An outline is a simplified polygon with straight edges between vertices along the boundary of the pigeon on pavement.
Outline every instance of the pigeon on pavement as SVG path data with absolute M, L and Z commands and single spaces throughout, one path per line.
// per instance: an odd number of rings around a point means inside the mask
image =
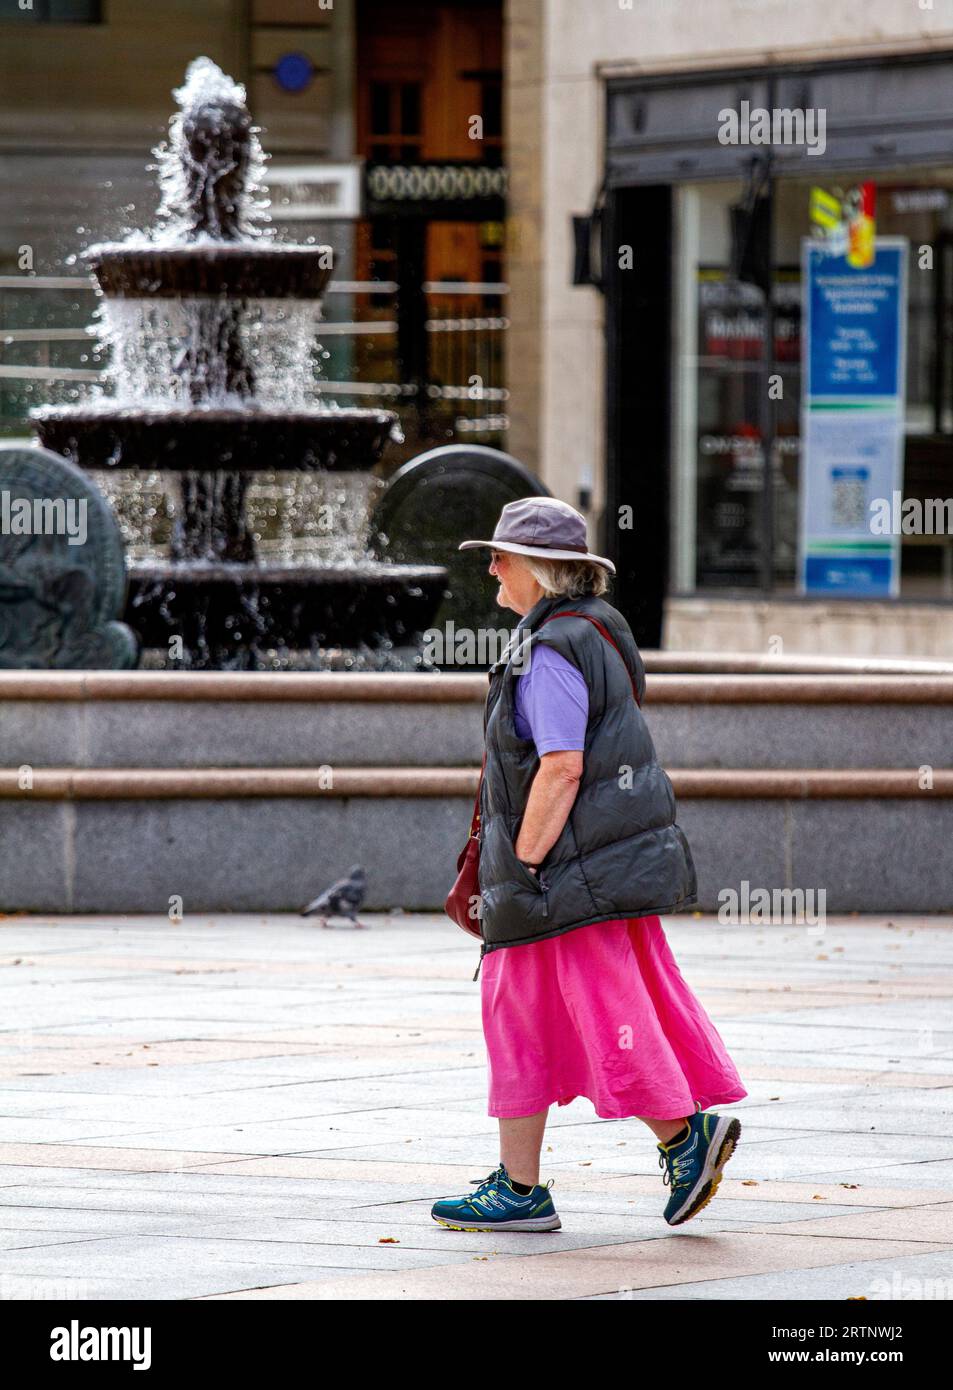
M 365 897 L 367 883 L 364 868 L 359 865 L 352 865 L 346 877 L 338 880 L 300 911 L 302 916 L 317 915 L 322 927 L 328 927 L 330 918 L 336 916 L 344 917 L 351 921 L 355 928 L 366 928 L 366 924 L 361 923 L 356 915 Z

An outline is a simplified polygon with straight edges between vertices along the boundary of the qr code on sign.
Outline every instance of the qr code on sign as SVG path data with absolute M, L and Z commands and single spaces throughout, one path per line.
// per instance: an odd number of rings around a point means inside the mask
M 864 529 L 867 524 L 867 488 L 865 479 L 850 478 L 832 480 L 831 520 L 833 527 L 855 530 Z

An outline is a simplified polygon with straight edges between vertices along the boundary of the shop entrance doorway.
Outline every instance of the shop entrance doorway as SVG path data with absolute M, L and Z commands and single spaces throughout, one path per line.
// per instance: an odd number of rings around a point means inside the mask
M 607 481 L 602 543 L 617 569 L 612 601 L 627 618 L 639 646 L 656 649 L 662 645 L 662 623 L 669 568 L 669 460 L 670 454 L 673 197 L 671 186 L 654 185 L 615 189 L 607 197 L 604 219 L 603 263 L 607 358 Z

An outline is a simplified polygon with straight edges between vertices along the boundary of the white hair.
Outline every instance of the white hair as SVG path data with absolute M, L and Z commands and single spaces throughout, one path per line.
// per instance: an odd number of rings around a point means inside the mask
M 520 556 L 526 566 L 542 588 L 546 597 L 565 597 L 599 596 L 608 589 L 608 577 L 605 567 L 588 560 L 551 560 L 536 556 Z

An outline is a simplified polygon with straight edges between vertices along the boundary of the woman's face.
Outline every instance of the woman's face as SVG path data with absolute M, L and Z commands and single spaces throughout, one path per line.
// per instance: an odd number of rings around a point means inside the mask
M 491 549 L 491 560 L 488 573 L 497 577 L 500 585 L 496 599 L 498 606 L 511 609 L 521 615 L 525 615 L 543 595 L 543 589 L 527 567 L 524 557 L 505 551 Z

